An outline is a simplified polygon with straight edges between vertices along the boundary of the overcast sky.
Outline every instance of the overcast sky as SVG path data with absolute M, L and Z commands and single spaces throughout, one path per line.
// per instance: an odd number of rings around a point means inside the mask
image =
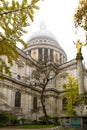
M 67 55 L 68 59 L 69 60 L 70 60 L 76 57 L 76 50 L 75 46 L 72 41 L 76 41 L 77 39 L 82 37 L 81 34 L 82 36 L 81 32 L 78 37 L 75 33 L 75 30 L 73 20 L 73 16 L 75 12 L 76 6 L 77 8 L 78 2 L 80 0 L 46 0 L 39 2 L 40 10 L 35 13 L 34 21 L 29 28 L 28 27 L 29 33 L 23 37 L 27 41 L 32 33 L 38 30 L 39 30 L 39 25 L 42 20 L 44 20 L 45 24 L 46 24 L 47 30 L 54 34 L 56 38 L 58 41 L 58 42 L 65 51 Z M 83 47 L 83 54 L 86 64 L 87 62 L 87 55 L 86 57 L 87 51 L 87 47 Z

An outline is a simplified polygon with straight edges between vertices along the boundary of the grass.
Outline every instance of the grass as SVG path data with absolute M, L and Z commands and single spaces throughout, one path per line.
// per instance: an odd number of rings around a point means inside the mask
M 12 129 L 37 129 L 50 128 L 56 127 L 56 125 L 21 125 L 19 126 L 12 126 L 2 127 L 8 129 L 14 128 Z
M 56 126 L 52 125 L 24 125 L 20 127 L 22 128 L 26 128 L 33 129 L 46 128 L 52 128 Z

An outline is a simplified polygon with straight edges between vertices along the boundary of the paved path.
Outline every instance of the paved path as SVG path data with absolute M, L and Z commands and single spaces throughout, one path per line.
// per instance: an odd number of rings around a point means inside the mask
M 87 127 L 86 129 L 76 128 L 65 128 L 59 127 L 49 128 L 45 128 L 33 129 L 27 129 L 15 128 L 17 127 L 11 128 L 12 127 L 8 128 L 0 128 L 0 130 L 87 130 Z
M 39 129 L 41 128 L 37 129 L 23 129 L 11 128 L 0 128 L 0 130 L 54 130 L 54 128 L 43 128 Z

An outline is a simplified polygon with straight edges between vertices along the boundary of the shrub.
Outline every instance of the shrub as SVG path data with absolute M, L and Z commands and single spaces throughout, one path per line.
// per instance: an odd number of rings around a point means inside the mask
M 33 125 L 37 125 L 41 123 L 40 122 L 36 120 L 33 120 L 32 123 Z
M 5 112 L 0 112 L 0 123 L 3 124 L 10 125 L 14 125 L 18 123 L 18 120 L 16 116 Z
M 24 118 L 21 118 L 20 121 L 20 123 L 24 125 L 29 124 L 31 124 L 32 120 L 31 122 L 31 119 L 27 118 L 28 119 Z
M 60 124 L 59 121 L 59 117 L 52 117 L 53 123 L 59 125 Z
M 46 124 L 45 120 L 45 116 L 41 116 L 40 118 L 39 116 L 39 122 L 42 124 Z M 53 124 L 50 116 L 48 116 L 48 118 L 49 124 Z
M 6 126 L 5 125 L 5 124 L 0 122 L 0 127 Z

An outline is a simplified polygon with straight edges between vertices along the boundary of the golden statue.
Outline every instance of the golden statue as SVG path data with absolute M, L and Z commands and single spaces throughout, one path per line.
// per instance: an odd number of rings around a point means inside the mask
M 83 46 L 81 42 L 79 41 L 81 40 L 77 40 L 76 44 L 74 41 L 74 45 L 75 44 L 77 49 L 77 53 L 81 53 L 82 46 Z

